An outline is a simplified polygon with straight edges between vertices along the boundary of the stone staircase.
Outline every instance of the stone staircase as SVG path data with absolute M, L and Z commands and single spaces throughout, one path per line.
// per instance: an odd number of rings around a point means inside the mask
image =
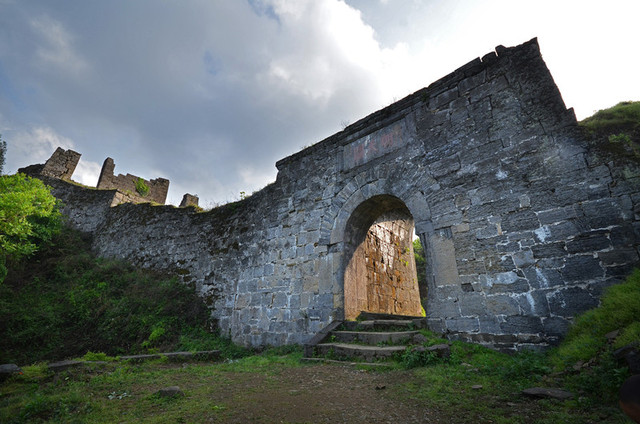
M 367 313 L 362 312 L 356 321 L 335 321 L 325 328 L 308 343 L 304 347 L 304 358 L 324 358 L 349 361 L 356 360 L 371 362 L 391 359 L 394 355 L 404 352 L 408 345 L 421 343 L 423 338 L 419 330 L 426 327 L 426 319 L 413 317 Z

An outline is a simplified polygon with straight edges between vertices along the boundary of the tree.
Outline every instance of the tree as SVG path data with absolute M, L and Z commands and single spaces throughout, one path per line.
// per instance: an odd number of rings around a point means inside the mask
M 0 134 L 0 175 L 2 174 L 5 162 L 5 157 L 7 148 L 7 144 L 3 139 L 2 141 L 2 137 Z
M 49 189 L 42 181 L 20 174 L 13 175 L 0 175 L 0 282 L 4 281 L 7 272 L 6 263 L 8 258 L 18 259 L 33 254 L 40 244 L 49 242 L 55 233 L 60 230 L 62 221 L 59 209 L 59 201 L 50 193 Z

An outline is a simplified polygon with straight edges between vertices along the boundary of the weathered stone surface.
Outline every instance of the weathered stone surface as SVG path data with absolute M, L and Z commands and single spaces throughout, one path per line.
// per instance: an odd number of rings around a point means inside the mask
M 427 87 L 357 122 L 341 132 L 278 162 L 277 181 L 242 201 L 198 214 L 195 209 L 126 204 L 110 207 L 124 200 L 113 190 L 91 190 L 42 176 L 65 205 L 64 212 L 73 226 L 93 234 L 93 247 L 100 255 L 125 259 L 144 267 L 175 271 L 204 298 L 220 331 L 243 345 L 305 343 L 328 324 L 364 310 L 421 315 L 419 293 L 428 293 L 425 308 L 431 330 L 511 351 L 523 344 L 545 346 L 558 342 L 572 316 L 597 305 L 603 289 L 622 280 L 628 271 L 639 264 L 640 216 L 639 166 L 594 154 L 577 128 L 574 113 L 566 108 L 534 41 L 512 48 L 499 48 L 484 61 L 475 60 Z M 409 228 L 413 226 L 425 249 L 427 287 L 415 287 L 412 277 Z M 104 175 L 114 175 L 110 162 Z

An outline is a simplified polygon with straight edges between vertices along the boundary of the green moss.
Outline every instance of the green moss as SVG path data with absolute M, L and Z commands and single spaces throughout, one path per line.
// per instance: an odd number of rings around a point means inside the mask
M 150 189 L 142 178 L 138 177 L 136 181 L 135 180 L 135 185 L 137 193 L 141 196 L 144 197 L 148 195 Z

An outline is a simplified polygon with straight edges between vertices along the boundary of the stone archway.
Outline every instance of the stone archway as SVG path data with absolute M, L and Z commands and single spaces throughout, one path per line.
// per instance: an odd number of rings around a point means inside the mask
M 344 300 L 345 320 L 355 319 L 361 311 L 398 315 L 421 316 L 423 312 L 420 299 L 420 292 L 417 279 L 412 241 L 414 229 L 414 219 L 406 205 L 396 197 L 388 195 L 379 195 L 366 200 L 355 209 L 347 222 L 345 234 Z

